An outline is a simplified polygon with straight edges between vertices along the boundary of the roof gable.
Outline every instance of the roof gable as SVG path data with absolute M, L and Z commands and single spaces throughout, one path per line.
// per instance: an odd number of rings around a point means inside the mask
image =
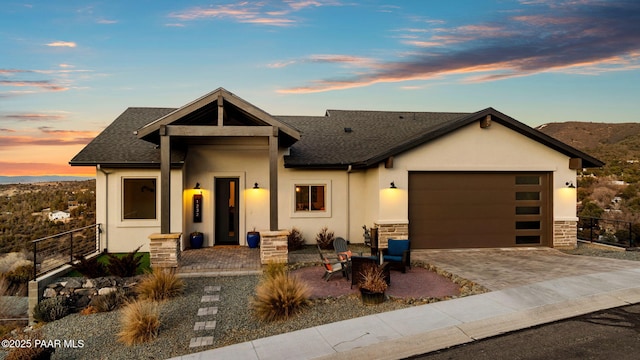
M 280 132 L 289 138 L 291 144 L 300 138 L 298 131 L 281 122 L 266 112 L 238 97 L 223 88 L 219 88 L 139 128 L 137 132 L 138 138 L 150 141 L 157 142 L 158 133 L 161 126 L 166 125 L 181 125 L 242 126 L 276 126 Z M 222 108 L 223 119 L 220 119 L 220 108 Z
M 284 121 L 300 129 L 302 133 L 302 140 L 292 146 L 289 155 L 285 157 L 285 167 L 331 168 L 342 169 L 349 167 L 362 168 L 375 166 L 390 157 L 395 156 L 457 130 L 462 127 L 490 116 L 495 121 L 517 132 L 568 156 L 583 159 L 583 167 L 598 167 L 604 165 L 601 161 L 590 156 L 518 121 L 492 108 L 488 108 L 474 113 L 381 112 L 377 111 L 350 111 L 328 110 L 325 117 L 279 117 Z

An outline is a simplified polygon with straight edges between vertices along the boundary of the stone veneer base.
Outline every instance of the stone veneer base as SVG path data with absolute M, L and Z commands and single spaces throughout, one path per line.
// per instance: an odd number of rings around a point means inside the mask
M 573 220 L 560 220 L 558 221 L 554 221 L 553 236 L 553 247 L 561 249 L 573 249 L 577 247 L 577 221 Z
M 280 263 L 288 263 L 288 239 L 289 231 L 285 230 L 278 230 L 276 231 L 259 231 L 260 235 L 260 252 L 261 262 L 263 265 L 271 262 Z
M 150 235 L 149 234 L 150 244 L 150 262 L 152 268 L 177 268 L 180 258 L 181 251 L 180 250 L 180 241 L 181 233 L 175 233 L 165 234 L 155 233 Z

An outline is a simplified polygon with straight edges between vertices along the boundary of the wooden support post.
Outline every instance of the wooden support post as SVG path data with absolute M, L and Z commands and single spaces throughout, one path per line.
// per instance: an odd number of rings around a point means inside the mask
M 269 180 L 270 202 L 270 230 L 274 231 L 278 230 L 278 172 L 278 128 L 273 126 L 273 132 L 271 136 L 269 136 Z
M 170 186 L 170 176 L 171 160 L 170 137 L 167 133 L 166 125 L 162 125 L 159 130 L 160 140 L 161 162 L 161 177 L 160 181 L 161 197 L 160 215 L 161 227 L 161 234 L 170 234 L 170 193 L 171 195 Z
M 218 126 L 223 126 L 224 110 L 223 98 L 222 94 L 219 94 L 218 97 L 217 101 L 218 111 Z

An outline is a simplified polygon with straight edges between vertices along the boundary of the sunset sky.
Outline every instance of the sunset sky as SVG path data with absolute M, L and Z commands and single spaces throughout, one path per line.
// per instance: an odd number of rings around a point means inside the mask
M 326 109 L 474 112 L 491 106 L 529 125 L 569 121 L 612 122 L 635 122 L 640 120 L 640 0 L 617 1 L 585 0 L 469 0 L 361 1 L 339 0 L 192 1 L 137 0 L 133 1 L 42 0 L 28 1 L 2 0 L 0 14 L 0 175 L 95 175 L 94 168 L 68 166 L 69 159 L 128 107 L 179 107 L 221 86 L 273 115 L 323 115 Z

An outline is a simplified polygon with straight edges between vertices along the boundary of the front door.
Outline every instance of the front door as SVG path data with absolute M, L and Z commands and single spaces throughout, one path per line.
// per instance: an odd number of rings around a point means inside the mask
M 239 245 L 239 191 L 238 186 L 239 182 L 239 178 L 215 178 L 215 221 L 214 225 L 215 229 L 215 245 Z

